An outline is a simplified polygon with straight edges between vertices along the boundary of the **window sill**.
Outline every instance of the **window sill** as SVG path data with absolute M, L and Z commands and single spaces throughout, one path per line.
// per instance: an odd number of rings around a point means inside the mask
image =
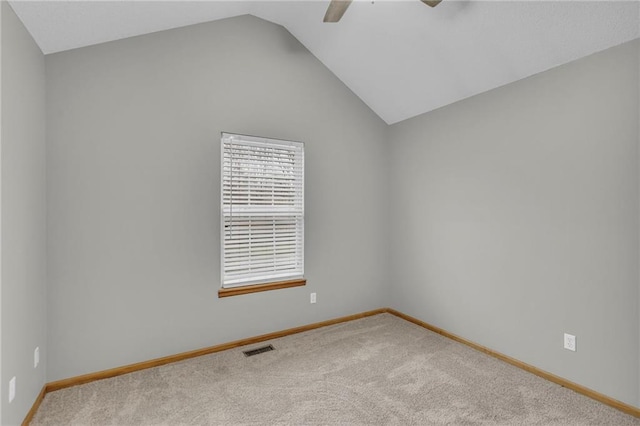
M 281 289 L 306 285 L 306 279 L 297 279 L 295 280 L 285 281 L 261 284 L 219 289 L 218 294 L 219 298 L 234 296 L 245 294 Z

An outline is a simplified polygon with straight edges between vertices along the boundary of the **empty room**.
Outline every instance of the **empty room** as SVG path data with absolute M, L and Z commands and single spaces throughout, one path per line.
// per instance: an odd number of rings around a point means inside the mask
M 477 424 L 640 425 L 640 2 L 632 1 L 323 0 L 319 1 L 2 1 L 0 7 L 0 421 L 1 425 Z

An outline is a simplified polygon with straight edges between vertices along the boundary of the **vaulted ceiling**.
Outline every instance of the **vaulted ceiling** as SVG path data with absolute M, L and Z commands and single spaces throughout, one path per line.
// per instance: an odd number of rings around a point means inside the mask
M 13 1 L 9 2 L 46 55 L 56 52 L 158 31 L 245 14 L 251 14 L 285 27 L 375 112 L 386 122 L 391 124 L 518 80 L 636 38 L 640 37 L 640 4 L 636 1 L 466 1 L 444 0 L 437 8 L 430 8 L 417 0 L 355 1 L 338 24 L 329 24 L 321 22 L 329 1 L 87 1 Z

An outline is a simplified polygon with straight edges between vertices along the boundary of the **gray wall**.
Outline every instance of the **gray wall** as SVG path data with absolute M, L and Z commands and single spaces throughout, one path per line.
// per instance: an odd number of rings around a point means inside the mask
M 1 365 L 2 411 L 1 424 L 6 425 L 20 424 L 29 410 L 45 382 L 45 366 L 42 362 L 36 370 L 33 365 L 33 350 L 40 346 L 41 358 L 46 357 L 46 267 L 45 142 L 45 69 L 44 56 L 7 3 L 0 2 L 2 11 L 1 24 L 2 78 L 1 179 L 1 261 L 2 265 L 1 280 Z M 16 399 L 8 404 L 8 382 L 13 375 L 17 378 Z
M 48 160 L 49 381 L 87 373 L 376 308 L 386 305 L 387 275 L 387 126 L 283 28 L 250 16 L 243 16 L 46 56 Z M 220 284 L 219 215 L 220 134 L 224 131 L 296 140 L 306 142 L 306 204 L 305 251 L 307 286 L 221 299 L 216 298 Z M 317 292 L 318 304 L 309 305 L 309 292 Z
M 639 320 L 638 315 L 639 220 L 638 145 L 639 41 L 634 41 L 393 126 L 391 133 L 392 296 L 392 307 L 464 337 L 628 403 L 638 405 Z M 577 353 L 562 348 L 564 331 L 577 336 Z

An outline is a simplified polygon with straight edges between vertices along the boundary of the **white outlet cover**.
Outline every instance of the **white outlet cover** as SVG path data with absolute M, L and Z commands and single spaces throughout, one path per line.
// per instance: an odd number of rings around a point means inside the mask
M 10 380 L 9 385 L 9 400 L 10 404 L 14 399 L 16 394 L 16 378 L 15 376 Z
M 311 293 L 310 296 L 310 302 L 311 304 L 315 304 L 316 302 L 316 293 Z
M 38 364 L 39 366 L 40 358 L 40 354 L 39 347 L 36 347 L 34 351 L 34 368 L 37 368 Z
M 565 333 L 564 336 L 564 348 L 571 351 L 576 351 L 576 336 L 569 334 Z

